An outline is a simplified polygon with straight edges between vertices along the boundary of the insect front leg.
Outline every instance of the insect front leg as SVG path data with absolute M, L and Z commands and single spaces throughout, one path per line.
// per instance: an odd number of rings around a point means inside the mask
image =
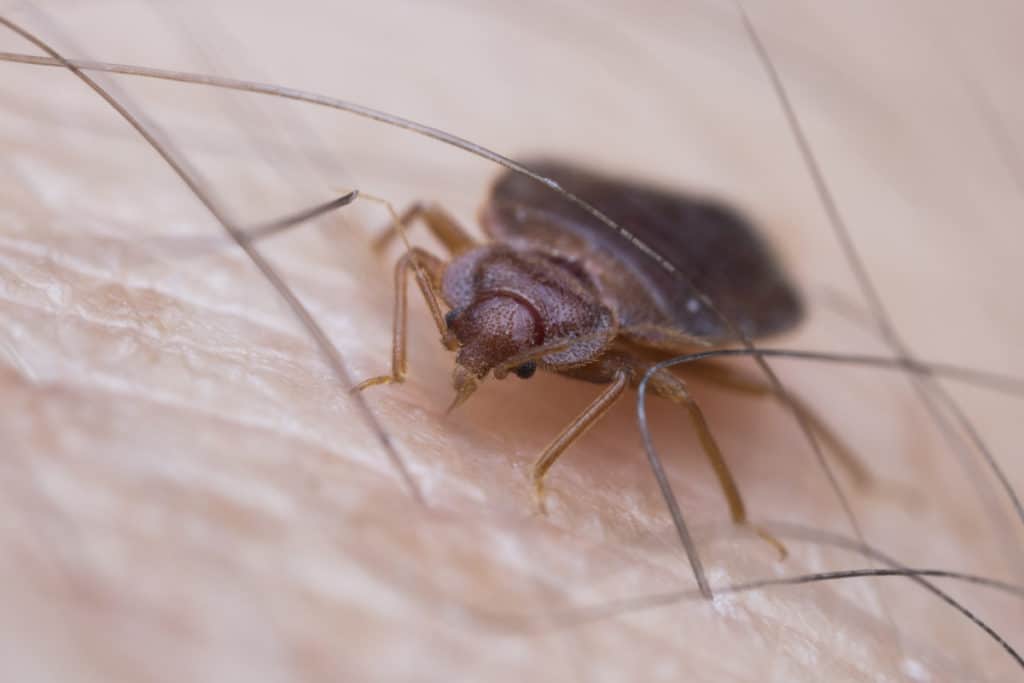
M 601 419 L 620 397 L 628 385 L 631 372 L 623 367 L 617 371 L 611 384 L 548 445 L 535 462 L 532 468 L 531 477 L 539 510 L 544 511 L 544 493 L 543 480 L 549 469 L 568 447 L 583 435 L 585 431 Z
M 422 248 L 412 248 L 401 257 L 395 267 L 395 294 L 393 314 L 392 369 L 391 374 L 368 378 L 354 387 L 352 392 L 383 384 L 404 382 L 407 370 L 407 299 L 409 270 L 413 271 L 420 290 L 428 305 L 443 342 L 447 344 L 448 331 L 436 292 L 446 263 Z
M 705 453 L 709 459 L 729 506 L 733 522 L 738 525 L 749 525 L 745 505 L 738 487 L 721 450 L 708 425 L 702 410 L 689 392 L 684 382 L 669 371 L 662 369 L 651 377 L 650 386 L 658 395 L 683 405 L 687 410 Z M 780 560 L 789 555 L 784 545 L 771 534 L 755 525 L 750 526 L 759 536 L 776 548 L 780 555 Z

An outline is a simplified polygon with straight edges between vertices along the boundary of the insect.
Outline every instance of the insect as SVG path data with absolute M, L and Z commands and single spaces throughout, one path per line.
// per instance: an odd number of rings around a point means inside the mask
M 407 369 L 406 352 L 407 280 L 413 272 L 446 347 L 456 352 L 453 408 L 468 399 L 487 376 L 530 378 L 539 369 L 607 386 L 542 452 L 532 467 L 532 484 L 542 507 L 545 476 L 558 458 L 658 361 L 704 347 L 738 341 L 723 316 L 748 337 L 760 338 L 793 329 L 803 318 L 803 301 L 769 248 L 745 217 L 720 202 L 603 176 L 565 162 L 539 161 L 525 164 L 586 201 L 656 249 L 690 278 L 691 285 L 652 264 L 647 256 L 621 236 L 596 223 L 592 215 L 529 178 L 509 171 L 498 177 L 479 215 L 491 243 L 478 243 L 440 206 L 415 203 L 377 240 L 379 248 L 395 237 L 399 229 L 421 219 L 450 253 L 447 261 L 421 248 L 411 248 L 396 264 L 392 374 L 366 379 L 356 389 L 405 380 Z M 737 485 L 699 407 L 680 378 L 665 369 L 652 376 L 652 391 L 685 407 L 717 476 L 735 524 L 747 523 L 746 509 Z M 730 386 L 757 392 L 765 390 L 718 367 L 701 374 Z M 717 302 L 713 311 L 702 294 Z M 816 426 L 822 422 L 803 408 Z
M 410 567 L 417 577 L 422 579 L 422 585 L 429 586 L 429 579 L 432 575 L 443 576 L 457 564 L 459 556 L 460 546 L 445 536 L 445 531 L 440 525 L 433 523 L 435 519 L 428 509 L 424 511 L 418 510 L 414 517 L 415 528 L 423 530 L 425 537 L 429 536 L 432 548 L 436 548 L 439 552 L 433 556 L 418 552 L 422 550 L 414 544 L 402 543 L 394 543 L 393 548 L 393 554 L 387 557 L 388 562 L 384 562 L 379 559 L 373 564 L 372 571 L 364 572 L 368 575 L 375 575 L 382 578 L 381 582 L 389 592 L 385 595 L 407 597 L 402 592 L 409 593 L 405 582 L 397 580 L 389 582 L 389 577 L 386 569 L 387 565 L 394 566 Z M 694 616 L 700 614 L 699 609 L 687 613 L 685 619 L 680 619 L 677 611 L 671 611 L 665 618 L 663 633 L 676 636 L 662 648 L 677 660 L 686 660 L 686 655 L 681 651 L 681 646 L 685 645 L 701 647 L 701 639 L 688 637 L 691 634 L 683 634 L 678 631 L 684 622 L 690 624 L 691 629 L 696 624 L 695 631 L 704 631 L 717 636 L 714 625 L 727 620 L 728 616 L 718 613 L 714 613 L 715 622 L 698 621 Z M 330 507 L 324 517 L 328 519 L 323 528 L 333 537 L 337 530 L 348 528 L 357 530 L 366 529 L 368 534 L 374 534 L 382 538 L 386 538 L 389 529 L 379 526 L 373 526 L 362 523 L 365 519 L 360 519 L 353 516 L 347 517 L 336 514 L 339 509 Z M 512 580 L 507 582 L 498 590 L 498 586 L 491 586 L 495 589 L 489 594 L 488 601 L 492 599 L 489 595 L 495 596 L 493 600 L 496 604 L 500 600 L 499 596 L 505 596 L 505 602 L 512 603 L 518 608 L 524 601 L 523 596 L 526 590 L 523 586 L 530 587 L 530 581 L 519 581 L 520 576 L 515 576 Z M 490 633 L 484 628 L 478 628 L 475 622 L 466 622 L 477 628 L 467 629 L 466 628 L 465 641 L 467 648 L 459 654 L 466 653 L 458 659 L 460 666 L 466 667 L 470 661 L 469 653 L 487 650 L 487 647 L 480 647 L 481 644 L 486 645 L 486 640 L 481 640 L 489 637 Z M 376 598 L 380 593 L 376 591 L 365 591 L 360 583 L 352 593 L 354 598 L 363 599 L 369 595 L 370 607 L 358 612 L 353 612 L 353 616 L 365 623 L 364 614 L 372 617 L 377 614 L 380 603 Z M 358 562 L 360 558 L 358 553 L 351 552 L 352 547 L 345 547 L 337 559 L 333 560 L 330 569 L 331 574 L 337 576 L 346 576 L 347 566 L 345 561 Z M 609 635 L 615 638 L 622 646 L 615 649 L 619 652 L 631 652 L 636 651 L 633 646 L 635 642 L 631 637 L 628 629 L 618 629 Z M 304 528 L 314 526 L 317 520 L 315 516 L 316 510 L 300 507 L 301 513 L 294 516 L 297 521 L 296 530 L 299 524 Z M 502 526 L 502 519 L 487 519 L 487 524 L 482 526 L 487 536 L 493 535 L 499 537 L 505 536 L 502 532 L 506 531 Z M 757 648 L 747 648 L 745 642 L 738 642 L 732 639 L 725 639 L 717 638 L 722 642 L 727 642 L 732 652 L 754 652 Z M 379 503 L 376 508 L 380 510 L 398 509 L 398 507 L 389 505 L 396 498 L 390 490 L 391 497 L 379 498 L 370 502 Z M 222 451 L 231 456 L 236 456 L 239 461 L 251 459 L 252 454 L 245 451 L 246 449 L 229 448 Z M 531 648 L 530 661 L 538 666 L 542 666 L 550 671 L 551 661 L 547 658 L 532 654 L 534 648 Z M 224 394 L 219 394 L 215 397 L 223 404 L 227 404 L 232 412 L 239 414 L 243 413 L 246 405 L 236 405 L 232 402 L 223 399 Z M 387 632 L 385 638 L 388 645 L 396 644 L 400 645 L 402 641 L 397 629 Z M 756 625 L 751 627 L 745 623 L 743 633 L 750 632 L 753 636 L 753 640 L 763 639 L 763 633 L 768 629 L 758 630 Z M 325 611 L 338 612 L 337 602 L 330 599 L 317 601 L 320 609 L 325 609 L 319 606 L 327 606 Z M 394 523 L 394 528 L 406 531 L 410 526 L 410 518 L 406 515 L 398 515 L 402 518 Z M 235 377 L 249 377 L 250 373 L 258 375 L 259 363 L 247 365 L 245 373 L 237 373 Z M 308 389 L 317 378 L 304 377 L 303 389 L 302 394 L 313 396 L 314 392 Z M 275 487 L 285 491 L 289 481 L 288 475 L 279 477 L 274 483 Z M 301 619 L 303 623 L 316 623 L 310 614 L 313 610 L 302 610 Z M 353 660 L 361 656 L 350 650 L 341 649 L 342 657 L 347 660 Z M 303 501 L 309 498 L 305 490 L 301 490 L 294 496 L 294 500 Z M 781 647 L 771 647 L 765 649 L 774 656 L 786 649 Z M 337 420 L 337 413 L 331 412 L 328 416 L 333 424 L 342 424 L 344 420 Z M 238 581 L 240 585 L 246 585 L 246 581 L 253 581 L 242 571 Z M 581 579 L 589 578 L 581 575 L 569 575 L 565 580 L 577 582 Z M 567 542 L 565 546 L 568 553 L 577 554 L 577 547 Z M 236 540 L 239 532 L 231 529 L 231 535 L 225 536 L 226 540 Z M 415 258 L 408 269 L 416 273 L 419 261 Z M 326 652 L 337 650 L 336 642 L 322 648 Z M 544 602 L 538 601 L 537 605 L 547 605 L 550 600 L 550 591 L 544 596 Z M 595 668 L 604 666 L 604 661 L 593 661 L 588 665 Z M 759 666 L 752 655 L 749 662 L 750 669 L 755 669 Z M 502 554 L 493 552 L 495 567 L 501 560 Z M 257 442 L 270 441 L 258 433 L 253 443 Z M 900 625 L 904 627 L 904 616 L 907 612 L 898 612 L 897 615 L 900 619 Z M 128 424 L 138 424 L 140 420 L 134 419 L 123 420 Z M 439 564 L 438 558 L 442 558 L 445 564 L 441 565 L 441 569 L 446 571 L 436 571 Z M 237 423 L 229 423 L 235 431 L 242 432 Z M 246 619 L 247 624 L 261 622 L 261 619 Z M 613 508 L 609 508 L 607 513 L 610 517 L 618 512 Z M 525 612 L 536 608 L 532 603 L 527 605 L 527 609 L 519 610 Z M 286 444 L 285 448 L 290 452 L 294 449 L 294 444 Z M 315 459 L 303 457 L 294 460 L 306 462 Z M 242 658 L 237 658 L 238 661 L 252 665 L 252 662 Z M 617 624 L 613 622 L 604 628 L 616 628 Z M 848 623 L 859 623 L 856 618 L 850 618 Z M 345 439 L 335 439 L 334 443 L 345 443 Z M 431 159 L 427 167 L 433 167 L 435 160 Z M 186 436 L 193 433 L 188 430 L 181 430 Z M 508 372 L 514 372 L 518 365 L 509 368 Z M 873 626 L 872 622 L 867 622 L 867 631 Z M 177 563 L 167 562 L 167 566 L 178 566 Z M 218 388 L 229 383 L 217 382 Z M 459 340 L 455 336 L 450 342 L 454 344 Z M 248 429 L 243 430 L 249 432 L 248 423 L 240 423 Z M 273 406 L 275 413 L 280 410 L 279 406 Z M 396 603 L 386 602 L 385 605 L 389 607 Z M 295 368 L 302 368 L 302 364 L 296 363 Z M 123 604 L 132 604 L 127 600 L 122 600 Z M 219 462 L 219 459 L 212 459 L 208 462 Z M 481 546 L 486 550 L 487 546 L 481 541 Z M 189 399 L 193 398 L 191 391 L 187 396 Z M 95 402 L 102 405 L 110 401 Z M 867 642 L 869 637 L 864 637 L 862 642 Z M 304 273 L 292 273 L 301 277 Z M 443 308 L 439 308 L 443 320 Z M 433 607 L 433 603 L 426 603 L 428 607 Z M 319 629 L 323 632 L 328 632 L 330 629 Z M 815 629 L 820 633 L 827 629 Z M 471 571 L 476 571 L 478 566 L 474 566 Z M 153 437 L 147 434 L 147 440 Z M 530 567 L 535 571 L 539 567 Z M 516 588 L 520 588 L 522 592 L 517 592 Z M 642 659 L 632 655 L 633 659 Z M 187 452 L 180 455 L 187 457 Z M 298 533 L 293 535 L 302 538 Z M 728 661 L 727 656 L 721 659 Z M 862 653 L 858 649 L 857 656 Z M 553 434 L 557 429 L 551 429 Z M 667 640 L 662 636 L 661 641 Z M 504 244 L 510 240 L 503 240 Z M 350 561 L 348 557 L 355 558 Z M 511 599 L 506 596 L 513 595 Z M 700 636 L 698 632 L 693 635 Z M 331 464 L 336 467 L 336 462 Z M 323 468 L 325 473 L 328 468 Z M 612 595 L 612 590 L 607 592 Z M 356 599 L 351 601 L 356 604 Z M 629 248 L 628 243 L 624 247 Z M 461 594 L 455 598 L 461 598 Z M 847 636 L 845 640 L 851 640 Z M 746 655 L 742 659 L 747 660 Z M 125 518 L 130 517 L 123 514 Z M 511 143 L 506 144 L 511 147 Z M 197 395 L 197 399 L 202 397 Z M 528 575 L 524 571 L 524 576 Z M 129 590 L 126 585 L 125 590 Z M 422 191 L 421 187 L 417 190 Z M 915 636 L 917 631 L 915 627 Z M 586 644 L 585 640 L 582 644 Z

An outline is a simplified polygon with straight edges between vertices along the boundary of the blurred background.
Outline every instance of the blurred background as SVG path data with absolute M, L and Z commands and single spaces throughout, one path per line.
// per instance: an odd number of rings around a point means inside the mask
M 375 389 L 365 397 L 405 461 L 426 504 L 416 503 L 366 422 L 278 297 L 168 167 L 97 95 L 59 68 L 3 62 L 0 113 L 0 550 L 0 669 L 9 680 L 690 680 L 694 681 L 1015 680 L 1021 672 L 1009 655 L 960 614 L 903 578 L 787 587 L 589 617 L 574 611 L 695 585 L 641 451 L 632 398 L 622 403 L 552 470 L 549 515 L 536 515 L 527 478 L 533 456 L 594 396 L 594 386 L 552 376 L 491 383 L 449 417 L 451 361 L 419 300 L 411 306 L 410 377 L 404 386 Z M 437 127 L 513 157 L 554 156 L 631 178 L 720 196 L 754 216 L 807 297 L 809 318 L 801 331 L 771 345 L 888 354 L 734 5 L 728 2 L 316 2 L 3 2 L 3 14 L 71 57 L 228 76 L 325 94 Z M 1022 7 L 1012 2 L 865 2 L 844 6 L 789 0 L 746 5 L 776 63 L 869 273 L 902 336 L 918 357 L 1024 378 L 1020 216 L 1024 207 L 1023 100 L 1015 89 Z M 475 214 L 499 168 L 460 149 L 327 108 L 187 84 L 100 74 L 104 83 L 197 170 L 216 201 L 241 225 L 253 225 L 356 188 L 402 206 L 419 199 L 439 201 L 476 232 Z M 866 492 L 837 472 L 865 541 L 907 565 L 963 571 L 1020 583 L 1022 526 L 976 453 L 936 425 L 912 384 L 897 373 L 779 361 L 781 379 L 820 411 L 883 483 Z M 368 244 L 388 218 L 379 205 L 360 202 L 260 246 L 331 336 L 356 380 L 386 371 L 390 356 L 391 267 L 398 250 L 378 256 Z M 693 384 L 736 473 L 753 516 L 857 536 L 791 417 L 773 403 Z M 721 495 L 678 409 L 653 400 L 651 427 L 715 585 L 874 565 L 857 554 L 792 538 L 785 563 L 762 542 L 731 529 Z M 966 384 L 946 384 L 1015 486 L 1024 485 L 1019 449 L 1021 400 Z M 949 582 L 941 585 L 1017 647 L 1024 647 L 1019 597 Z M 16 35 L 2 32 L 0 51 L 40 54 Z

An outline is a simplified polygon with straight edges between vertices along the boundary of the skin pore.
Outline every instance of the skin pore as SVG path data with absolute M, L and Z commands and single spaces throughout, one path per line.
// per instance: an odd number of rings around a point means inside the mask
M 452 355 L 441 348 L 424 305 L 411 296 L 410 375 L 405 385 L 370 389 L 365 396 L 408 467 L 425 504 L 416 502 L 304 331 L 243 256 L 226 247 L 218 226 L 149 148 L 94 94 L 57 69 L 3 64 L 11 94 L 1 118 L 3 435 L 0 574 L 7 603 L 3 663 L 9 678 L 152 679 L 249 678 L 544 680 L 1002 680 L 1018 673 L 1009 657 L 955 612 L 899 577 L 779 588 L 613 616 L 582 625 L 568 608 L 693 587 L 693 580 L 643 456 L 631 395 L 551 470 L 547 518 L 534 510 L 527 471 L 534 456 L 597 393 L 595 386 L 550 376 L 489 382 L 448 418 Z M 709 191 L 738 203 L 758 220 L 809 297 L 810 321 L 778 345 L 883 354 L 848 271 L 767 81 L 728 4 L 652 5 L 648 11 L 539 3 L 492 14 L 457 3 L 429 7 L 400 3 L 340 9 L 329 2 L 256 14 L 227 2 L 177 11 L 92 5 L 47 18 L 24 9 L 12 14 L 75 56 L 234 75 L 337 95 L 430 123 L 511 155 L 556 154 L 653 181 Z M 970 92 L 998 93 L 990 109 L 1009 122 L 1022 105 L 1004 90 L 1015 57 L 999 18 L 952 6 L 941 15 L 901 14 L 880 3 L 818 17 L 808 3 L 749 8 L 772 46 L 869 269 L 903 335 L 919 356 L 1022 376 L 1018 259 L 1021 193 Z M 402 206 L 416 199 L 440 201 L 469 227 L 497 168 L 457 150 L 341 114 L 187 86 L 107 78 L 201 171 L 216 198 L 244 225 L 254 225 L 356 187 Z M 876 492 L 857 491 L 837 468 L 866 540 L 906 564 L 1019 580 L 1021 530 L 983 469 L 977 489 L 905 380 L 895 373 L 777 361 L 782 381 L 821 412 L 883 482 Z M 375 255 L 368 245 L 388 217 L 377 205 L 360 203 L 260 245 L 337 345 L 356 381 L 388 370 L 392 267 L 401 250 Z M 751 515 L 855 536 L 792 418 L 773 404 L 691 381 L 740 483 Z M 785 538 L 792 556 L 784 563 L 758 538 L 729 528 L 724 501 L 679 408 L 653 399 L 647 406 L 652 429 L 714 584 L 873 565 L 852 553 Z M 949 385 L 1015 483 L 1024 482 L 1016 451 L 1022 405 L 996 393 Z M 1020 630 L 1020 604 L 1002 593 L 942 583 L 1011 641 Z M 419 229 L 412 241 L 441 253 Z M 30 51 L 9 35 L 2 49 Z M 953 67 L 977 80 L 965 89 Z

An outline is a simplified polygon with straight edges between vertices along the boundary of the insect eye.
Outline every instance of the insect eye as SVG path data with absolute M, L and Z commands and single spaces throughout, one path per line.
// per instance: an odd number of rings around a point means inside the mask
M 449 328 L 451 328 L 459 314 L 459 310 L 453 309 L 446 313 L 444 318 L 446 326 Z
M 515 368 L 513 371 L 520 379 L 527 379 L 533 376 L 536 370 L 536 362 L 530 361 Z

